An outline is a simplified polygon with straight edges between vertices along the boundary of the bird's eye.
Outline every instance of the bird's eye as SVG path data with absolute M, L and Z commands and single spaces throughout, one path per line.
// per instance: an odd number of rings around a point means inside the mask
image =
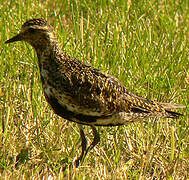
M 34 33 L 36 32 L 35 29 L 31 28 L 30 29 L 29 27 L 28 32 L 33 34 Z

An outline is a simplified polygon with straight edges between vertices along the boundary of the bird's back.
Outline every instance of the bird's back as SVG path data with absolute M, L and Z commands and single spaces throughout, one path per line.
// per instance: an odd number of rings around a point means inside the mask
M 42 79 L 45 79 L 44 89 L 47 99 L 54 98 L 58 102 L 59 106 L 65 109 L 64 114 L 70 114 L 69 119 L 66 115 L 65 118 L 73 121 L 84 124 L 107 125 L 119 125 L 155 116 L 162 117 L 169 117 L 173 118 L 178 116 L 180 114 L 171 112 L 173 111 L 166 110 L 166 106 L 161 105 L 160 103 L 148 100 L 135 95 L 128 91 L 125 86 L 121 83 L 115 78 L 109 75 L 104 74 L 99 70 L 87 65 L 76 59 L 70 57 L 65 54 L 61 53 L 60 55 L 52 58 L 51 59 L 49 64 L 43 67 L 46 68 L 42 71 L 48 72 L 44 78 L 41 72 Z

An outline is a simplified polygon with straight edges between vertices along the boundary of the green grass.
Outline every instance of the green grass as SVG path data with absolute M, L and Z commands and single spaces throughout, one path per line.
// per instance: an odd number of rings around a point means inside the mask
M 188 1 L 184 0 L 158 1 L 153 0 L 147 1 L 108 1 L 87 1 L 83 0 L 57 1 L 0 1 L 0 54 L 0 124 L 0 178 L 12 179 L 19 178 L 23 179 L 36 178 L 46 178 L 50 177 L 64 179 L 185 179 L 189 178 L 189 83 L 189 49 L 188 36 L 189 32 L 188 23 L 189 18 L 188 9 Z M 101 140 L 94 150 L 90 152 L 82 165 L 78 169 L 72 168 L 71 163 L 80 152 L 80 140 L 79 131 L 76 124 L 67 121 L 55 115 L 45 101 L 41 87 L 36 54 L 30 45 L 20 42 L 8 45 L 3 43 L 9 38 L 18 33 L 22 23 L 30 18 L 44 17 L 54 27 L 63 50 L 68 54 L 79 59 L 116 77 L 132 92 L 144 97 L 164 102 L 184 104 L 188 107 L 182 111 L 185 115 L 178 120 L 164 119 L 152 119 L 148 121 L 135 123 L 120 127 L 99 127 L 98 130 L 101 136 Z M 92 135 L 90 128 L 84 127 L 90 142 Z

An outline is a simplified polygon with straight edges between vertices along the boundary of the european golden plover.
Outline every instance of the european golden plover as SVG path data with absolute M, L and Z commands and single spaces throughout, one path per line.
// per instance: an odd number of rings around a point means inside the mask
M 46 99 L 56 114 L 67 120 L 78 123 L 82 142 L 82 151 L 80 157 L 75 161 L 77 167 L 84 158 L 88 151 L 92 150 L 96 144 L 100 141 L 100 137 L 95 127 L 96 126 L 116 126 L 123 125 L 137 121 L 140 121 L 152 117 L 176 118 L 182 114 L 169 110 L 176 108 L 182 108 L 185 106 L 181 105 L 155 102 L 138 96 L 131 93 L 118 79 L 106 74 L 95 68 L 85 64 L 80 61 L 65 54 L 60 48 L 55 34 L 52 27 L 43 19 L 31 19 L 23 24 L 20 33 L 5 42 L 9 43 L 17 41 L 24 41 L 29 43 L 37 51 L 38 62 L 44 94 Z M 87 149 L 87 141 L 83 130 L 82 125 L 89 125 L 92 129 L 94 139 Z

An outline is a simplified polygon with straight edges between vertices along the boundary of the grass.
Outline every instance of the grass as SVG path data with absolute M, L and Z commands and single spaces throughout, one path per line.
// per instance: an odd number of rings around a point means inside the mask
M 1 1 L 0 6 L 0 42 L 1 46 L 0 69 L 0 120 L 1 126 L 0 141 L 0 179 L 28 179 L 32 178 L 90 179 L 189 179 L 189 120 L 188 116 L 189 104 L 189 63 L 188 56 L 189 52 L 188 35 L 188 4 L 186 0 L 167 1 L 163 0 L 159 1 L 152 0 L 148 1 L 108 1 L 84 1 L 59 1 Z M 20 42 L 9 45 L 3 43 L 18 32 L 22 23 L 29 19 L 43 16 L 54 27 L 61 45 L 66 53 L 118 78 L 130 90 L 138 95 L 158 101 L 183 104 L 187 106 L 183 111 L 184 116 L 177 120 L 165 119 L 152 119 L 148 121 L 135 123 L 120 127 L 99 127 L 98 130 L 101 136 L 101 140 L 94 150 L 89 153 L 82 166 L 76 169 L 72 168 L 71 164 L 75 157 L 79 155 L 80 145 L 79 131 L 76 124 L 64 120 L 55 115 L 45 101 L 41 87 L 36 54 L 30 45 Z M 90 142 L 92 137 L 90 128 L 84 127 Z

